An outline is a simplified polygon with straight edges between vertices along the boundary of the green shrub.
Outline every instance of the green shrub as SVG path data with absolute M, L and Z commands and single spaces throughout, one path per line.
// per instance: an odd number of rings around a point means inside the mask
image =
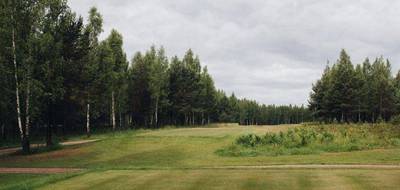
M 237 144 L 241 144 L 241 145 L 253 147 L 259 144 L 260 144 L 261 140 L 261 137 L 258 136 L 253 134 L 247 134 L 249 135 L 244 135 L 239 137 L 236 141 Z
M 393 116 L 391 120 L 391 123 L 394 125 L 400 125 L 400 115 L 395 115 L 397 116 Z
M 274 133 L 267 133 L 263 135 L 250 134 L 239 136 L 231 147 L 221 152 L 221 154 L 228 155 L 246 155 L 251 156 L 260 155 L 281 155 L 308 154 L 326 152 L 354 151 L 367 149 L 400 146 L 400 129 L 391 125 L 381 123 L 383 124 L 371 125 L 308 125 L 298 128 L 290 129 L 286 132 Z
M 334 135 L 326 131 L 325 131 L 321 134 L 320 141 L 322 143 L 326 143 L 324 144 L 332 143 L 334 140 Z

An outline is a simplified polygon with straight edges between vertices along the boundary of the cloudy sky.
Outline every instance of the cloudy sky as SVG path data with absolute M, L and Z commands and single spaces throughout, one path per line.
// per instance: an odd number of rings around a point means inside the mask
M 105 38 L 113 27 L 122 33 L 124 37 L 124 47 L 130 60 L 136 51 L 144 51 L 152 45 L 164 46 L 169 56 L 177 55 L 182 56 L 187 49 L 192 48 L 195 53 L 199 55 L 203 65 L 207 65 L 215 81 L 217 88 L 223 89 L 228 93 L 234 92 L 237 96 L 250 98 L 266 104 L 306 104 L 312 83 L 319 77 L 328 60 L 334 62 L 337 58 L 341 48 L 345 48 L 351 56 L 353 63 L 359 63 L 367 56 L 371 58 L 382 55 L 390 59 L 395 70 L 400 69 L 400 1 L 394 0 L 379 1 L 375 0 L 333 0 L 329 1 L 313 0 L 196 0 L 69 0 L 69 4 L 74 11 L 86 18 L 88 10 L 93 6 L 97 7 L 103 16 L 104 22 L 104 32 L 101 37 Z

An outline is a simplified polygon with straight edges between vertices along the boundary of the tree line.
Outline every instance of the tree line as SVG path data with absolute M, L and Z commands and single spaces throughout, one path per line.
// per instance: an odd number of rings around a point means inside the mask
M 100 41 L 99 36 L 103 31 L 103 18 L 96 8 L 91 8 L 86 22 L 68 7 L 66 0 L 29 0 L 23 1 L 5 0 L 0 2 L 0 122 L 2 142 L 18 134 L 24 152 L 29 153 L 31 136 L 44 137 L 48 146 L 54 145 L 54 133 L 60 131 L 64 135 L 72 131 L 85 132 L 89 137 L 94 128 L 107 128 L 113 130 L 138 127 L 155 128 L 165 125 L 203 125 L 213 122 L 236 122 L 247 125 L 257 124 L 297 123 L 308 120 L 309 111 L 302 106 L 271 106 L 261 105 L 254 101 L 236 98 L 233 94 L 229 97 L 221 90 L 217 90 L 207 68 L 202 66 L 199 58 L 190 48 L 181 59 L 176 56 L 168 58 L 163 47 L 157 48 L 153 46 L 145 52 L 137 52 L 129 62 L 123 48 L 123 37 L 117 30 L 112 30 L 106 39 Z
M 294 124 L 311 121 L 312 119 L 311 113 L 309 109 L 303 105 L 299 106 L 295 105 L 270 105 L 260 104 L 253 100 L 243 99 L 239 99 L 233 94 L 228 96 L 222 91 L 217 91 L 217 99 L 216 116 L 218 116 L 217 120 L 221 122 L 229 122 L 238 123 L 242 125 L 269 125 L 290 124 Z
M 399 114 L 400 108 L 400 72 L 394 77 L 392 74 L 390 61 L 382 57 L 378 57 L 371 63 L 367 57 L 363 63 L 354 66 L 345 50 L 342 50 L 339 58 L 336 63 L 331 66 L 327 66 L 324 71 L 321 78 L 313 85 L 309 101 L 309 107 L 314 119 L 325 122 L 372 122 L 389 121 L 395 115 Z

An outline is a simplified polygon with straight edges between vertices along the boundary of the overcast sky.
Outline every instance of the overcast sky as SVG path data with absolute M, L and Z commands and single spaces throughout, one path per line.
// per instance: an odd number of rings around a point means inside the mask
M 335 62 L 341 48 L 345 48 L 351 56 L 353 63 L 360 63 L 367 56 L 371 58 L 382 55 L 390 59 L 394 70 L 399 70 L 400 52 L 400 0 L 387 0 L 383 1 L 373 0 L 333 0 L 329 1 L 311 0 L 201 0 L 68 0 L 71 8 L 86 19 L 90 7 L 96 6 L 104 17 L 104 32 L 100 38 L 105 38 L 113 27 L 124 35 L 124 47 L 130 61 L 134 52 L 147 50 L 151 45 L 164 46 L 169 56 L 177 55 L 181 57 L 189 47 L 199 56 L 203 65 L 207 65 L 216 83 L 216 87 L 222 89 L 228 93 L 234 92 L 238 97 L 246 97 L 267 104 L 306 104 L 312 83 L 319 78 L 328 60 Z

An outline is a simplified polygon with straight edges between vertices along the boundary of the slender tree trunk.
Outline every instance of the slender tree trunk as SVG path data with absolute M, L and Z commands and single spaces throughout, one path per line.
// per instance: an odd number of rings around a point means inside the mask
M 116 128 L 115 111 L 115 102 L 114 91 L 112 91 L 112 125 L 114 132 Z
M 344 120 L 344 114 L 342 110 L 341 113 L 341 122 L 340 120 L 341 124 Z
M 30 130 L 30 94 L 30 87 L 29 78 L 28 76 L 27 83 L 26 96 L 25 119 L 25 137 L 23 141 L 23 150 L 26 150 L 23 152 L 27 153 L 30 152 L 30 144 L 29 140 Z
M 52 107 L 51 103 L 49 103 L 48 110 L 48 124 L 46 134 L 46 146 L 50 147 L 51 146 L 53 145 L 52 138 L 52 127 L 53 123 L 52 119 L 53 121 L 52 112 Z
M 22 140 L 22 149 L 24 154 L 30 153 L 30 144 L 28 136 L 24 136 Z
M 6 139 L 5 136 L 5 124 L 1 124 L 1 135 L 2 133 L 1 137 L 4 141 Z
M 192 113 L 192 125 L 195 125 L 195 114 L 193 110 Z
M 186 126 L 187 124 L 187 114 L 185 112 L 185 116 L 183 117 L 185 117 L 185 121 L 184 122 Z
M 155 108 L 155 114 L 154 112 L 155 118 L 155 125 L 158 126 L 158 108 L 159 104 L 158 106 L 159 102 L 159 98 L 157 96 Z
M 380 100 L 379 113 L 379 117 L 383 118 L 382 117 L 382 95 L 380 96 Z
M 16 58 L 16 49 L 15 34 L 15 30 L 13 27 L 12 32 L 12 44 L 13 62 L 14 68 L 15 88 L 16 102 L 17 116 L 17 120 L 18 126 L 20 133 L 21 141 L 21 145 L 24 153 L 29 153 L 29 146 L 26 146 L 26 136 L 25 131 L 23 128 L 21 118 L 20 98 L 19 91 L 18 71 L 18 70 Z M 13 21 L 13 16 L 12 19 Z
M 133 128 L 135 127 L 133 121 L 133 117 L 131 114 L 129 117 L 129 126 Z
M 205 123 L 204 116 L 204 112 L 202 112 L 201 117 L 201 125 L 204 125 Z
M 372 115 L 372 123 L 375 123 L 375 112 L 373 110 Z
M 119 127 L 121 130 L 122 126 L 122 120 L 123 122 L 122 117 L 121 109 L 119 109 Z
M 87 103 L 87 107 L 86 120 L 86 129 L 87 137 L 89 138 L 91 136 L 90 129 L 90 103 Z
M 30 123 L 30 81 L 29 81 L 30 79 L 28 75 L 27 80 L 26 95 L 26 99 L 25 116 L 25 129 L 26 131 L 25 130 L 26 135 L 29 135 Z M 29 76 L 29 72 L 28 70 L 28 74 Z

